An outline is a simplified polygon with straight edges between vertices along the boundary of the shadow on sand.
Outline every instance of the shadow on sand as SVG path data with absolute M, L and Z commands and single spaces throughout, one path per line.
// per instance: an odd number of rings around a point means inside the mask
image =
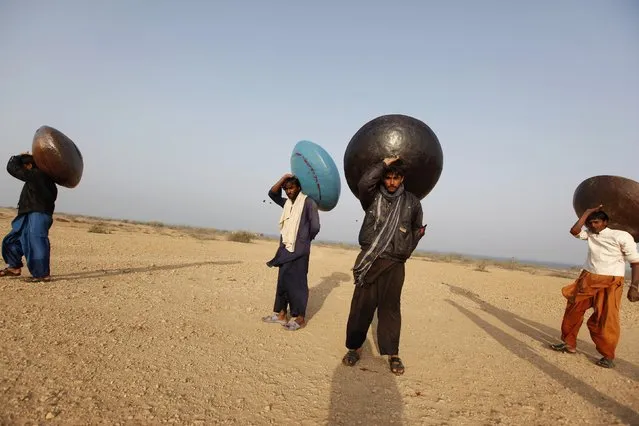
M 334 272 L 329 276 L 323 277 L 321 282 L 315 286 L 309 289 L 309 302 L 307 307 L 306 318 L 307 321 L 311 319 L 314 315 L 320 311 L 328 295 L 343 282 L 351 280 L 351 276 L 342 272 Z
M 362 359 L 353 367 L 349 367 L 340 363 L 333 373 L 329 414 L 327 421 L 328 425 L 356 424 L 373 425 L 403 424 L 403 399 L 396 382 L 396 377 L 390 371 L 385 357 L 380 357 L 377 351 L 373 351 L 371 341 L 367 339 L 362 348 Z
M 62 275 L 52 277 L 52 281 L 60 280 L 83 279 L 95 278 L 109 276 L 114 276 L 138 273 L 162 271 L 209 265 L 229 265 L 243 263 L 240 261 L 207 261 L 205 262 L 197 262 L 181 264 L 163 265 L 155 265 L 132 268 L 105 269 L 86 272 L 81 272 Z
M 569 374 L 542 357 L 524 343 L 481 318 L 464 307 L 451 300 L 445 300 L 467 317 L 508 350 L 518 357 L 529 362 L 557 382 L 576 393 L 592 404 L 612 414 L 625 423 L 636 424 L 639 420 L 639 413 L 603 394 L 584 381 Z M 452 293 L 466 298 L 478 304 L 483 311 L 495 317 L 507 326 L 532 338 L 546 346 L 550 343 L 555 343 L 558 339 L 551 337 L 557 333 L 548 327 L 538 323 L 525 319 L 482 300 L 477 294 L 460 287 L 448 284 L 442 283 L 448 287 Z M 618 364 L 618 372 L 637 380 L 637 367 L 630 363 L 622 360 L 616 360 Z

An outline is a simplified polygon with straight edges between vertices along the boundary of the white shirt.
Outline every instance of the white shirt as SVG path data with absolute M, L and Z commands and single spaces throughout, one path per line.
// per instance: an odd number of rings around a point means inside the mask
M 626 231 L 604 228 L 598 235 L 587 230 L 581 231 L 576 237 L 582 240 L 587 240 L 589 248 L 587 259 L 583 269 L 594 274 L 613 276 L 625 276 L 625 262 L 635 263 L 639 262 L 639 254 L 637 250 L 637 246 L 632 236 Z

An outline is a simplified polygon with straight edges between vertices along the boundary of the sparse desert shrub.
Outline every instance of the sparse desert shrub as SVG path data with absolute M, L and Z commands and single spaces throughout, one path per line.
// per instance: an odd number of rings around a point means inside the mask
M 214 229 L 202 228 L 185 228 L 181 231 L 195 239 L 200 240 L 217 240 L 220 232 Z
M 508 261 L 507 261 L 505 265 L 506 269 L 514 270 L 519 268 L 520 266 L 518 261 L 513 257 Z
M 249 232 L 243 231 L 236 231 L 230 233 L 227 238 L 228 240 L 229 241 L 245 243 L 249 243 L 252 242 L 253 234 Z
M 476 266 L 475 270 L 477 271 L 484 272 L 488 272 L 487 268 L 488 264 L 486 261 L 480 261 Z
M 509 260 L 502 260 L 496 261 L 495 260 L 494 265 L 507 270 L 522 270 L 524 269 L 524 265 L 520 264 L 514 257 Z
M 472 258 L 456 253 L 447 253 L 449 254 L 439 255 L 434 258 L 437 261 L 448 263 L 456 263 L 467 264 L 472 263 Z
M 554 277 L 569 279 L 574 279 L 578 278 L 574 271 L 568 270 L 556 270 L 558 271 L 553 271 L 547 275 Z
M 98 224 L 93 224 L 88 230 L 88 232 L 92 233 L 109 234 L 112 232 L 108 229 L 108 227 L 101 223 L 96 223 Z

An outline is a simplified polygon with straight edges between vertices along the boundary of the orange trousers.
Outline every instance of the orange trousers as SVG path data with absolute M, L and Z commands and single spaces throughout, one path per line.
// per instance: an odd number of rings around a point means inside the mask
M 577 336 L 587 310 L 593 307 L 594 311 L 586 323 L 592 339 L 596 346 L 597 351 L 605 357 L 611 360 L 615 358 L 615 350 L 620 337 L 620 321 L 619 314 L 624 282 L 624 277 L 601 275 L 593 274 L 584 270 L 575 282 L 562 288 L 562 294 L 568 300 L 561 327 L 562 339 L 569 347 L 576 348 Z

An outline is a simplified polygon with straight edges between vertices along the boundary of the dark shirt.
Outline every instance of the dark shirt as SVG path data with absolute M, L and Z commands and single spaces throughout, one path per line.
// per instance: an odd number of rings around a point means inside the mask
M 375 226 L 375 222 L 384 223 L 391 209 L 391 202 L 380 194 L 384 172 L 384 162 L 379 162 L 370 166 L 361 177 L 358 186 L 358 197 L 365 214 L 358 238 L 360 246 L 364 250 L 371 246 L 379 231 Z M 402 262 L 406 261 L 412 254 L 421 238 L 420 229 L 423 218 L 423 210 L 419 199 L 413 194 L 405 190 L 403 194 L 404 200 L 403 207 L 400 213 L 399 223 L 387 248 L 379 257 Z M 378 195 L 381 199 L 379 217 L 375 201 Z
M 21 192 L 18 204 L 18 215 L 34 212 L 41 212 L 53 215 L 55 208 L 55 202 L 57 198 L 58 190 L 54 181 L 46 173 L 34 166 L 30 170 L 25 168 L 22 163 L 21 156 L 12 156 L 9 160 L 7 166 L 7 170 L 9 174 L 25 183 Z
M 274 258 L 270 263 L 274 266 L 278 266 L 293 261 L 310 254 L 311 242 L 320 231 L 320 224 L 317 204 L 309 197 L 307 196 L 302 214 L 296 239 L 294 252 L 290 252 L 285 248 L 280 235 L 279 246 Z M 268 195 L 270 199 L 283 208 L 286 202 L 287 198 L 282 197 L 281 189 L 279 193 L 275 193 L 269 190 Z

